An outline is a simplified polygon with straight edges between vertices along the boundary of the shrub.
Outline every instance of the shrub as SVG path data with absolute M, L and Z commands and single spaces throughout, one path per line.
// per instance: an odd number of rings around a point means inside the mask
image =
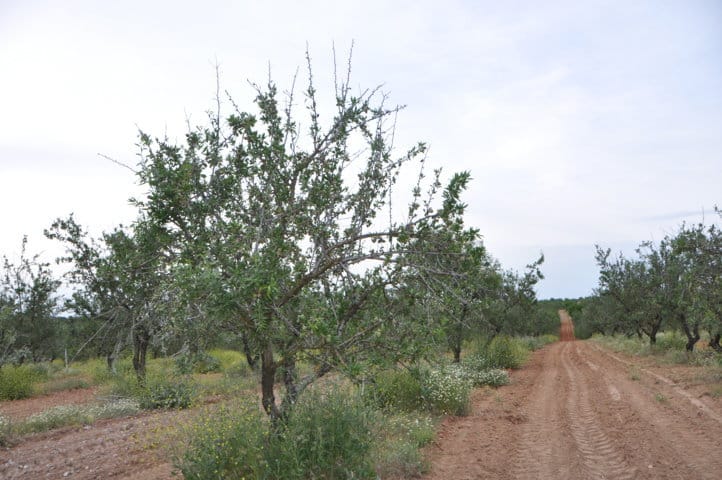
M 374 439 L 371 429 L 376 415 L 362 400 L 358 395 L 337 389 L 324 393 L 313 391 L 307 392 L 294 407 L 280 433 L 271 437 L 268 462 L 269 477 L 274 479 L 343 478 L 375 478 L 370 452 Z
M 255 403 L 245 405 L 223 406 L 207 411 L 195 425 L 189 430 L 190 446 L 175 463 L 186 480 L 259 478 L 263 478 L 264 462 L 264 445 L 267 440 L 267 422 Z
M 467 369 L 471 371 L 483 371 L 492 368 L 490 359 L 486 355 L 482 353 L 474 353 L 464 357 L 461 364 Z
M 175 365 L 178 372 L 182 374 L 200 373 L 201 374 L 213 372 L 219 372 L 221 369 L 221 364 L 218 359 L 205 352 L 200 352 L 193 354 L 184 351 L 175 358 Z
M 510 380 L 508 372 L 502 369 L 490 369 L 479 372 L 474 375 L 474 382 L 476 386 L 487 385 L 493 387 L 497 387 L 509 384 Z
M 28 397 L 32 395 L 34 388 L 34 384 L 41 379 L 41 374 L 35 369 L 26 365 L 19 366 L 5 365 L 0 370 L 0 400 L 14 400 Z
M 466 379 L 476 387 L 487 385 L 494 387 L 505 385 L 509 383 L 509 375 L 506 370 L 490 367 L 491 361 L 484 355 L 477 354 L 467 356 L 461 364 L 462 372 Z
M 460 415 L 466 415 L 469 410 L 469 400 L 471 390 L 473 385 L 468 379 L 466 373 L 461 365 L 456 364 L 432 370 L 424 377 L 422 384 L 423 392 L 423 397 L 427 407 L 432 411 L 443 414 Z
M 328 393 L 306 392 L 283 423 L 273 432 L 269 431 L 269 425 L 256 405 L 217 408 L 209 411 L 191 431 L 191 445 L 179 461 L 178 466 L 186 479 L 227 479 L 250 478 L 270 479 L 347 478 L 375 478 L 369 453 L 374 440 L 371 429 L 375 414 L 357 396 L 336 389 Z
M 417 478 L 424 472 L 426 465 L 419 449 L 432 441 L 435 435 L 434 424 L 430 416 L 416 413 L 398 413 L 396 414 L 387 414 L 381 417 L 377 427 L 381 440 L 374 448 L 373 456 L 376 460 L 376 472 L 379 478 Z
M 507 336 L 502 335 L 494 338 L 487 347 L 486 351 L 486 355 L 489 361 L 489 366 L 495 368 L 508 368 L 513 369 L 518 368 L 522 365 L 526 358 L 527 351 L 523 347 L 518 340 L 513 339 Z
M 145 386 L 139 389 L 136 395 L 142 409 L 183 409 L 191 406 L 196 396 L 197 392 L 196 386 L 187 378 L 177 377 L 173 378 L 155 377 L 147 377 Z
M 418 371 L 402 370 L 397 369 L 395 370 L 388 370 L 380 372 L 374 379 L 374 383 L 369 390 L 371 396 L 379 407 L 389 409 L 408 411 L 420 409 L 423 405 L 423 393 Z

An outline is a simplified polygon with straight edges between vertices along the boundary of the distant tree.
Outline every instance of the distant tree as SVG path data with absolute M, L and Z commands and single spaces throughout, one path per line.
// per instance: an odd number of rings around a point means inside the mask
M 160 247 L 163 237 L 148 224 L 140 220 L 130 228 L 118 227 L 111 232 L 102 234 L 101 239 L 92 239 L 70 215 L 67 219 L 57 219 L 45 233 L 48 238 L 59 240 L 65 244 L 67 255 L 58 260 L 73 266 L 67 275 L 69 283 L 75 290 L 66 306 L 78 315 L 103 321 L 102 326 L 95 334 L 102 343 L 109 367 L 113 369 L 113 362 L 125 345 L 130 344 L 133 350 L 133 365 L 139 381 L 144 382 L 147 351 L 154 336 L 159 332 L 161 317 L 158 297 L 163 280 L 163 260 Z
M 17 264 L 11 262 L 7 257 L 3 257 L 3 271 L 0 280 L 0 364 L 9 361 L 23 362 L 26 358 L 35 361 L 46 359 L 53 359 L 58 353 L 55 331 L 56 327 L 57 299 L 56 293 L 60 282 L 54 278 L 48 264 L 40 261 L 38 254 L 29 258 L 27 251 L 27 237 L 23 237 L 21 255 Z
M 538 259 L 527 265 L 525 270 L 522 274 L 509 270 L 504 271 L 499 267 L 501 277 L 498 288 L 485 317 L 491 337 L 501 334 L 532 334 L 534 328 L 533 321 L 537 301 L 535 287 L 544 277 L 541 271 L 541 266 L 544 261 L 544 256 L 540 255 Z
M 661 287 L 665 264 L 658 251 L 649 244 L 643 244 L 638 251 L 640 259 L 630 260 L 621 255 L 614 259 L 610 259 L 611 251 L 597 247 L 596 259 L 600 269 L 599 294 L 613 299 L 614 303 L 606 303 L 608 308 L 616 304 L 618 313 L 607 317 L 611 324 L 613 332 L 633 333 L 641 336 L 646 334 L 651 344 L 656 344 L 656 336 L 662 327 L 665 317 L 663 293 Z

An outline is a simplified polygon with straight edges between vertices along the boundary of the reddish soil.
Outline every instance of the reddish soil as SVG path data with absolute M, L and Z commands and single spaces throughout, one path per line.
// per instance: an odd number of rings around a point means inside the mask
M 133 417 L 100 421 L 90 426 L 66 428 L 22 438 L 19 444 L 8 449 L 0 449 L 0 479 L 61 479 L 65 478 L 84 479 L 150 479 L 164 480 L 173 478 L 171 464 L 157 444 L 169 437 L 169 433 L 188 412 L 169 412 L 145 414 Z
M 473 413 L 467 418 L 449 419 L 443 424 L 436 443 L 429 452 L 433 467 L 425 479 L 693 479 L 719 479 L 722 471 L 722 405 L 718 399 L 698 395 L 683 382 L 669 378 L 662 367 L 653 368 L 639 365 L 638 359 L 610 352 L 589 342 L 571 341 L 556 343 L 534 353 L 528 365 L 512 374 L 512 384 L 494 391 L 480 391 L 475 395 Z
M 566 310 L 559 310 L 558 313 L 560 317 L 560 337 L 559 337 L 561 341 L 570 341 L 575 340 L 574 329 L 573 322 L 571 317 Z
M 54 406 L 91 403 L 95 401 L 98 390 L 97 388 L 85 388 L 62 391 L 46 395 L 24 399 L 4 402 L 0 402 L 0 413 L 8 417 L 12 420 L 20 420 L 35 414 L 40 413 Z

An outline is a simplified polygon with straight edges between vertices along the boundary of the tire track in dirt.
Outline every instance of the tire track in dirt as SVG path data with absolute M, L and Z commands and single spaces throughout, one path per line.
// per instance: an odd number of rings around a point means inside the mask
M 524 415 L 528 422 L 523 427 L 520 438 L 515 450 L 513 474 L 513 478 L 524 480 L 530 480 L 544 478 L 554 478 L 558 476 L 563 468 L 563 463 L 560 458 L 563 454 L 561 450 L 566 443 L 563 436 L 564 429 L 561 405 L 554 401 L 548 401 L 560 394 L 558 380 L 560 377 L 559 358 L 555 351 L 560 345 L 553 345 L 544 359 L 541 375 L 535 384 L 529 397 L 530 401 L 525 410 Z M 550 422 L 555 428 L 550 429 Z
M 636 470 L 627 465 L 622 454 L 614 447 L 613 443 L 600 426 L 600 422 L 592 408 L 589 390 L 586 384 L 586 379 L 575 363 L 570 360 L 571 344 L 566 344 L 561 354 L 562 364 L 567 374 L 570 387 L 567 399 L 567 414 L 571 424 L 571 432 L 581 457 L 583 468 L 589 473 L 584 477 L 594 479 L 607 479 L 611 478 L 623 480 L 636 478 Z M 589 363 L 590 367 L 595 364 Z
M 569 341 L 550 345 L 534 353 L 528 365 L 512 374 L 512 384 L 477 399 L 472 417 L 449 420 L 438 440 L 430 474 L 425 477 L 430 480 L 467 479 L 531 480 L 564 479 L 582 480 L 597 479 L 677 480 L 722 478 L 722 425 L 675 391 L 680 385 L 671 385 L 651 375 L 631 375 L 628 367 L 589 342 Z M 722 413 L 719 404 L 707 404 L 714 415 Z
M 600 374 L 595 377 L 596 382 L 614 385 L 621 393 L 621 401 L 614 406 L 606 405 L 606 419 L 619 418 L 617 438 L 627 453 L 634 454 L 636 464 L 641 467 L 648 465 L 649 470 L 647 478 L 674 478 L 719 479 L 722 471 L 722 460 L 719 453 L 722 449 L 722 426 L 693 405 L 684 396 L 678 398 L 672 393 L 680 387 L 671 388 L 668 384 L 657 379 L 651 382 L 630 379 L 626 370 L 620 370 L 619 365 L 634 365 L 598 347 L 585 342 L 578 345 L 577 361 L 592 358 L 600 367 Z
M 637 367 L 641 373 L 642 372 L 667 385 L 678 395 L 684 398 L 690 403 L 701 410 L 705 414 L 722 425 L 722 415 L 715 412 L 702 402 L 678 386 L 670 379 L 662 375 L 660 375 L 648 369 L 634 365 L 633 363 L 623 360 L 618 356 L 610 352 L 606 351 L 595 345 L 593 347 L 599 352 L 607 356 L 628 367 Z

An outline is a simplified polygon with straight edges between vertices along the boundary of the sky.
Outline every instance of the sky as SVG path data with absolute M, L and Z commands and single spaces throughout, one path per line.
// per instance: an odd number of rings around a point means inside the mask
M 303 67 L 308 47 L 320 91 L 332 85 L 333 46 L 342 60 L 353 42 L 352 84 L 364 89 L 381 84 L 393 103 L 406 106 L 397 120 L 398 146 L 424 141 L 430 145 L 429 164 L 443 166 L 447 179 L 454 171 L 470 170 L 473 180 L 463 198 L 468 203 L 467 224 L 479 228 L 490 252 L 507 268 L 522 269 L 543 251 L 545 279 L 538 288 L 540 298 L 586 296 L 597 286 L 594 244 L 630 253 L 638 243 L 674 233 L 682 222 L 715 221 L 722 176 L 722 3 L 718 1 L 373 1 L 127 1 L 123 2 L 0 0 L 0 254 L 16 258 L 23 234 L 29 236 L 29 249 L 51 260 L 63 251 L 41 235 L 54 219 L 72 213 L 95 234 L 133 220 L 135 212 L 126 200 L 143 193 L 131 171 L 105 158 L 136 166 L 138 130 L 182 140 L 186 122 L 203 124 L 216 96 L 216 67 L 222 88 L 244 107 L 254 97 L 248 81 L 264 83 L 270 74 L 282 90 L 289 88 L 295 71 Z

